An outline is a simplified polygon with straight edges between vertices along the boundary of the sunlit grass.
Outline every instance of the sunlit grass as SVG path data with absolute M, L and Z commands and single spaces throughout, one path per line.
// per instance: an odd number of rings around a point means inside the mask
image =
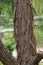
M 43 65 L 43 62 L 40 62 L 39 65 Z
M 3 65 L 1 61 L 0 64 L 1 65 Z

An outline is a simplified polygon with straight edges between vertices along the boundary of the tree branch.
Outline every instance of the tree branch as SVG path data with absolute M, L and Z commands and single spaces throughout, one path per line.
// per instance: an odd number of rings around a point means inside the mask
M 41 60 L 42 58 L 43 60 L 43 52 L 39 52 L 41 53 L 36 54 L 36 56 L 34 56 L 32 63 L 33 61 L 33 65 L 37 65 L 35 64 L 39 65 L 38 64 Z
M 6 65 L 18 65 L 17 61 L 15 59 L 5 46 L 3 45 L 1 39 L 0 42 L 0 62 L 1 60 L 3 64 Z

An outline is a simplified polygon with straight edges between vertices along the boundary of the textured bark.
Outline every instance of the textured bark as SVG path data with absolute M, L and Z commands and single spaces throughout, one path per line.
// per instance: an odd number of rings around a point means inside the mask
M 5 46 L 2 44 L 1 39 L 0 42 L 0 62 L 1 60 L 3 64 L 6 65 L 19 65 L 17 61 L 16 59 L 15 61 L 15 59 Z M 37 65 L 40 60 L 43 59 L 43 53 L 42 52 L 38 54 L 37 54 L 33 57 L 34 56 L 29 57 L 32 59 L 27 59 L 26 64 L 28 61 L 28 65 Z
M 5 46 L 2 44 L 1 39 L 0 42 L 0 62 L 1 60 L 3 64 L 6 65 L 18 65 L 17 61 L 15 59 Z
M 38 64 L 41 60 L 42 58 L 43 60 L 43 52 L 39 52 L 41 53 L 36 54 L 36 57 L 35 55 L 32 61 L 32 65 L 38 65 Z
M 29 0 L 13 0 L 13 7 L 14 5 L 14 1 L 16 5 L 16 8 L 14 9 L 16 9 L 14 21 L 14 26 L 15 30 L 14 28 L 15 35 L 15 39 L 17 43 L 17 47 L 18 57 L 16 61 L 14 57 L 13 59 L 13 57 L 6 47 L 3 45 L 1 41 L 0 42 L 0 59 L 3 63 L 5 65 L 38 65 L 38 63 L 42 58 L 43 60 L 43 53 L 41 53 L 37 54 L 36 51 L 36 43 L 33 33 L 33 20 L 32 9 L 31 4 Z
M 35 43 L 36 45 L 35 39 L 33 33 L 33 25 L 32 27 L 33 23 L 33 19 L 32 10 L 31 4 L 29 0 L 16 0 L 16 12 L 14 22 L 14 26 L 15 30 L 14 28 L 15 34 L 15 40 L 17 41 L 17 45 L 18 57 L 17 59 L 19 64 L 22 65 L 30 65 L 31 62 L 30 62 L 33 57 L 34 55 L 35 57 L 36 52 L 35 48 L 36 49 L 35 45 L 36 47 Z
M 17 60 L 19 64 L 20 65 L 38 65 L 39 60 L 41 60 L 40 57 L 43 58 L 41 57 L 43 54 L 41 55 L 36 53 L 36 43 L 35 38 L 33 34 L 33 17 L 31 4 L 29 0 L 16 0 L 16 10 L 14 22 L 14 29 L 15 35 L 15 39 L 17 43 L 17 48 L 18 56 Z

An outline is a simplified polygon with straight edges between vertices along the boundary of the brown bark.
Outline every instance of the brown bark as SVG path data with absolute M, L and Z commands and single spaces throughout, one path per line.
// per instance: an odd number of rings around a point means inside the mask
M 36 53 L 35 48 L 36 45 L 34 44 L 36 43 L 34 37 L 33 32 L 33 28 L 32 24 L 33 26 L 33 21 L 32 8 L 29 0 L 16 0 L 16 16 L 14 22 L 15 34 L 15 38 L 17 42 L 17 46 L 18 56 L 18 63 L 21 65 L 29 65 L 30 61 L 29 60 L 34 56 L 35 56 Z
M 14 22 L 14 26 L 15 30 L 14 28 L 15 34 L 15 39 L 17 43 L 17 44 L 18 58 L 17 58 L 19 65 L 36 65 L 36 63 L 39 64 L 36 62 L 35 61 L 37 60 L 33 58 L 37 58 L 36 57 L 38 58 L 39 55 L 37 56 L 36 51 L 36 43 L 35 38 L 33 34 L 33 17 L 31 4 L 29 0 L 16 0 L 16 12 Z M 35 60 L 33 61 L 32 62 L 33 59 Z M 40 57 L 41 57 L 41 56 L 40 55 Z
M 36 54 L 36 57 L 35 55 L 32 61 L 32 64 L 34 65 L 38 65 L 38 64 L 41 60 L 42 58 L 43 60 L 43 52 Z
M 0 62 L 1 60 L 3 64 L 6 65 L 18 65 L 17 61 L 15 59 L 5 46 L 2 44 L 1 39 L 0 42 Z
M 1 39 L 0 42 L 0 62 L 1 60 L 3 64 L 6 65 L 20 65 L 17 63 L 17 59 L 16 61 L 15 59 L 5 46 L 2 44 Z M 43 59 L 43 53 L 42 52 L 38 54 L 37 54 L 33 57 L 34 56 L 29 57 L 32 59 L 27 59 L 26 63 L 27 61 L 28 63 L 28 65 L 37 65 L 40 60 Z
M 17 43 L 17 47 L 18 57 L 16 61 L 14 57 L 13 59 L 13 57 L 6 47 L 3 45 L 1 41 L 0 42 L 0 59 L 3 63 L 5 65 L 38 65 L 38 63 L 43 57 L 43 53 L 41 53 L 37 54 L 36 51 L 36 44 L 35 39 L 33 33 L 33 17 L 31 4 L 29 0 L 13 0 L 16 1 L 16 9 L 14 21 L 14 26 L 15 30 L 14 28 L 15 34 L 15 39 Z M 14 6 L 14 5 L 13 4 L 13 6 Z M 18 61 L 18 62 L 17 63 L 17 61 Z

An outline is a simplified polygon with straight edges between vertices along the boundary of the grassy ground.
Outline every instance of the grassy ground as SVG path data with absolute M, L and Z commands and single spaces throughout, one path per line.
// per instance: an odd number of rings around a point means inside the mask
M 43 65 L 43 62 L 40 62 L 39 65 Z
M 1 63 L 0 61 L 0 65 L 4 65 Z

